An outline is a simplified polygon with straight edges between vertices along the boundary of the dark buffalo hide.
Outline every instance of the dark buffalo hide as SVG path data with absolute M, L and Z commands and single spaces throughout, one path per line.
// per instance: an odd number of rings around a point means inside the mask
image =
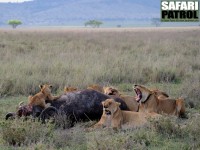
M 76 122 L 81 121 L 96 120 L 100 119 L 103 112 L 103 107 L 101 102 L 112 97 L 93 90 L 82 90 L 84 91 L 80 91 L 68 93 L 63 95 L 58 99 L 54 101 L 49 101 L 47 100 L 46 102 L 51 104 L 51 106 L 43 110 L 40 106 L 33 106 L 32 111 L 26 111 L 30 109 L 28 109 L 28 105 L 24 105 L 19 107 L 16 113 L 10 113 L 6 114 L 5 119 L 32 115 L 30 116 L 36 117 L 40 116 L 38 117 L 43 121 L 41 122 L 45 122 L 45 118 L 46 119 L 52 116 L 55 116 L 55 113 L 60 115 L 63 116 L 67 116 L 72 125 Z M 120 108 L 123 110 L 128 110 L 128 108 L 125 103 L 124 101 L 119 98 L 114 98 L 116 101 L 121 103 Z
M 74 121 L 95 120 L 100 119 L 103 112 L 103 107 L 101 103 L 101 102 L 107 100 L 105 99 L 113 98 L 109 96 L 93 90 L 84 90 L 82 91 L 72 92 L 61 96 L 58 100 L 51 102 L 51 106 L 55 107 L 62 115 L 67 115 L 74 123 Z M 120 108 L 123 110 L 128 110 L 128 108 L 125 103 L 124 101 L 123 101 L 119 98 L 114 98 L 116 101 L 121 103 Z M 46 110 L 42 111 L 45 112 L 45 111 Z

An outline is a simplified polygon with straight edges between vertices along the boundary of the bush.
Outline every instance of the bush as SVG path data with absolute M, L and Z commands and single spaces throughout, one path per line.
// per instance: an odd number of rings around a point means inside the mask
M 174 118 L 170 117 L 162 117 L 162 118 L 156 121 L 152 121 L 153 127 L 157 133 L 167 137 L 170 138 L 184 138 L 185 136 L 184 128 L 183 130 L 180 125 L 175 122 Z
M 38 122 L 32 122 L 31 120 L 23 121 L 23 119 L 21 120 L 16 119 L 12 121 L 14 122 L 8 121 L 10 122 L 1 122 L 1 130 L 0 130 L 2 138 L 5 142 L 6 143 L 10 145 L 19 146 L 26 145 L 30 145 L 30 143 L 36 143 L 46 138 L 46 136 L 49 137 L 51 136 L 52 130 L 53 125 L 49 125 L 45 126 L 40 124 L 42 123 Z
M 188 144 L 190 147 L 190 149 L 198 149 L 200 147 L 200 143 L 199 139 L 200 135 L 200 118 L 199 114 L 195 114 L 188 122 L 190 122 L 186 128 L 185 127 L 186 132 L 185 136 L 186 140 L 187 138 Z
M 185 80 L 180 89 L 181 93 L 180 91 L 181 94 L 185 99 L 187 103 L 187 105 L 188 105 L 193 108 L 193 107 L 199 109 L 200 107 L 200 100 L 199 102 L 200 96 L 200 91 L 199 93 L 200 85 L 200 79 L 197 75 L 195 76 L 195 75 L 191 77 L 193 78 L 190 78 L 186 80 Z
M 55 131 L 51 143 L 54 143 L 56 149 L 60 149 L 68 147 L 70 149 L 77 149 L 86 150 L 87 148 L 87 141 L 84 131 L 83 133 L 83 128 L 81 128 L 78 126 L 74 127 L 74 128 L 70 130 L 71 129 L 60 130 L 60 129 Z

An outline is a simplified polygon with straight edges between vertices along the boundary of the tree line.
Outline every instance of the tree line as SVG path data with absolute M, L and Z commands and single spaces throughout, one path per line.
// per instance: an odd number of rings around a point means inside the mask
M 88 20 L 90 21 L 86 21 L 84 24 L 85 27 L 99 28 L 103 23 L 103 22 L 96 20 Z M 18 26 L 22 24 L 23 23 L 19 20 L 10 20 L 9 19 L 8 24 L 12 26 L 13 30 L 14 29 Z M 153 25 L 157 27 L 161 25 L 160 18 L 153 18 L 151 19 L 152 25 Z M 121 27 L 121 25 L 117 25 L 117 27 Z

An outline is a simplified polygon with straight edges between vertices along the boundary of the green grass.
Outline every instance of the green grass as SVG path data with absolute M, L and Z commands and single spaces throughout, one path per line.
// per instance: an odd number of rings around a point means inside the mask
M 199 116 L 200 106 L 200 95 L 199 91 L 200 87 L 200 29 L 196 28 L 178 28 L 174 29 L 166 28 L 149 28 L 145 29 L 86 29 L 72 30 L 68 29 L 52 30 L 0 30 L 0 98 L 0 149 L 14 149 L 9 143 L 12 139 L 18 139 L 21 145 L 15 149 L 31 149 L 51 149 L 137 149 L 196 149 L 200 148 L 199 138 L 200 128 Z M 79 123 L 73 128 L 64 130 L 51 124 L 43 125 L 36 121 L 19 119 L 8 121 L 4 120 L 5 114 L 16 110 L 18 103 L 22 101 L 27 102 L 27 95 L 34 94 L 39 90 L 38 84 L 49 83 L 54 86 L 53 93 L 58 94 L 63 93 L 64 86 L 75 86 L 80 89 L 84 89 L 90 84 L 112 85 L 118 88 L 122 92 L 133 96 L 132 84 L 142 84 L 152 88 L 157 88 L 167 92 L 172 97 L 182 97 L 186 99 L 186 104 L 190 102 L 194 103 L 194 109 L 186 107 L 189 119 L 183 120 L 177 119 L 173 117 L 164 117 L 160 122 L 153 122 L 146 127 L 139 129 L 127 129 L 117 132 L 107 129 L 88 132 L 83 130 L 93 123 Z

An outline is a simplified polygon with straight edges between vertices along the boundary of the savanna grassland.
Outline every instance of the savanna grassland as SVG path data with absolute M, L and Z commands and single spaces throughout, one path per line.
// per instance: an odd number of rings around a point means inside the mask
M 149 28 L 127 29 L 123 28 L 119 29 L 22 29 L 13 30 L 0 29 L 0 112 L 0 149 L 48 149 L 119 149 L 199 149 L 200 147 L 200 72 L 200 28 L 196 27 L 189 27 L 187 28 Z M 188 119 L 178 119 L 175 117 L 164 116 L 160 121 L 153 121 L 144 128 L 136 129 L 124 129 L 118 132 L 106 129 L 88 132 L 83 129 L 95 122 L 80 123 L 71 129 L 62 129 L 50 123 L 42 124 L 36 121 L 19 119 L 8 121 L 4 121 L 5 114 L 10 111 L 15 111 L 16 107 L 20 101 L 27 102 L 27 95 L 34 94 L 39 91 L 38 84 L 49 83 L 54 85 L 53 94 L 62 94 L 64 86 L 74 86 L 80 89 L 86 88 L 88 84 L 112 85 L 116 87 L 121 91 L 130 95 L 134 95 L 132 85 L 136 83 L 145 85 L 152 88 L 157 88 L 167 92 L 172 97 L 185 97 Z M 13 139 L 18 144 L 12 146 Z

